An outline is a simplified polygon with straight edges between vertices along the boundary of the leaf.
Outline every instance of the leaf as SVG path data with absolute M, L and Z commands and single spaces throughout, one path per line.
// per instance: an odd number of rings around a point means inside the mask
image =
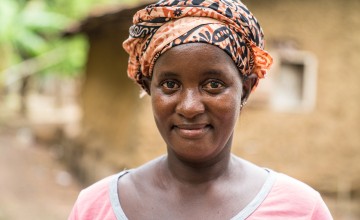
M 16 44 L 18 48 L 19 49 L 23 51 L 26 55 L 35 56 L 45 51 L 45 50 L 47 46 L 47 42 L 42 38 L 40 36 L 29 30 L 24 29 L 20 29 L 18 33 L 17 32 L 18 36 L 16 40 Z

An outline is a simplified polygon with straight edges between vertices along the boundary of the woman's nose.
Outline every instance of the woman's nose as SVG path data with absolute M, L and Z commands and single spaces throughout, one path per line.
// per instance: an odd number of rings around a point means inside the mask
M 191 119 L 195 117 L 200 114 L 204 113 L 205 109 L 204 103 L 203 103 L 201 95 L 196 89 L 196 91 L 192 89 L 188 89 L 188 90 L 183 91 L 181 95 L 180 96 L 179 101 L 176 107 L 176 112 L 186 118 Z

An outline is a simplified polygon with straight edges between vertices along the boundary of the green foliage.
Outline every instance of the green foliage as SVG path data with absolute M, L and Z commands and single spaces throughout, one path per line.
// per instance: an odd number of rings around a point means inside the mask
M 59 73 L 65 77 L 72 77 L 83 73 L 84 64 L 86 61 L 88 46 L 87 42 L 84 36 L 79 35 L 68 39 L 62 39 L 57 41 L 56 46 L 58 48 L 60 48 L 59 53 L 61 54 L 60 56 L 61 62 L 58 63 L 50 68 L 40 72 L 40 74 L 46 74 Z
M 51 49 L 51 40 L 57 37 L 57 33 L 63 29 L 66 25 L 70 23 L 71 20 L 62 15 L 47 11 L 44 5 L 39 1 L 30 1 L 26 4 L 22 4 L 16 1 L 10 0 L 2 0 L 2 4 L 0 4 L 0 43 L 2 47 L 6 48 L 7 51 L 12 50 L 13 55 L 9 60 L 11 64 L 17 61 L 26 59 L 37 56 Z
M 93 7 L 105 4 L 114 4 L 120 2 L 116 0 L 21 0 L 1 0 L 0 9 L 0 70 L 4 70 L 14 65 L 33 58 L 44 57 L 44 55 L 53 51 L 60 51 L 57 62 L 52 65 L 47 65 L 42 69 L 38 67 L 37 71 L 42 74 L 49 74 L 53 73 L 71 76 L 81 73 L 84 65 L 87 51 L 87 43 L 85 37 L 81 36 L 75 37 L 71 39 L 65 39 L 61 37 L 61 32 L 72 23 L 86 16 Z M 138 0 L 121 0 L 121 2 L 135 2 Z

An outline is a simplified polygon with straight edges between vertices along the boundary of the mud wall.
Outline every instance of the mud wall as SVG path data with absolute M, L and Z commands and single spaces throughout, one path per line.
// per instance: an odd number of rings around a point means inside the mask
M 265 1 L 259 0 L 255 1 L 243 0 L 257 17 L 263 27 L 268 43 L 278 39 L 289 39 L 296 42 L 300 49 L 314 53 L 318 60 L 318 74 L 316 104 L 315 108 L 311 113 L 297 114 L 286 114 L 257 110 L 249 110 L 244 113 L 238 132 L 239 136 L 238 143 L 234 150 L 245 157 L 264 166 L 272 167 L 299 178 L 324 191 L 335 191 L 345 185 L 354 190 L 359 190 L 360 182 L 360 125 L 360 89 L 358 85 L 360 77 L 357 67 L 360 56 L 360 29 L 355 27 L 360 27 L 360 2 L 355 0 L 345 1 L 334 1 L 320 0 L 316 1 L 304 0 L 297 0 L 289 1 L 281 0 Z M 272 45 L 268 45 L 270 49 Z

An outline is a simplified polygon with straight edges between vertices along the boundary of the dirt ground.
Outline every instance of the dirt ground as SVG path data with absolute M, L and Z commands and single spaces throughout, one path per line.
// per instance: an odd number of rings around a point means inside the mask
M 27 219 L 31 220 L 66 219 L 69 214 L 81 187 L 75 180 L 57 160 L 52 152 L 47 148 L 32 141 L 28 128 L 24 127 L 15 128 L 7 127 L 0 127 L 0 220 L 14 220 Z

